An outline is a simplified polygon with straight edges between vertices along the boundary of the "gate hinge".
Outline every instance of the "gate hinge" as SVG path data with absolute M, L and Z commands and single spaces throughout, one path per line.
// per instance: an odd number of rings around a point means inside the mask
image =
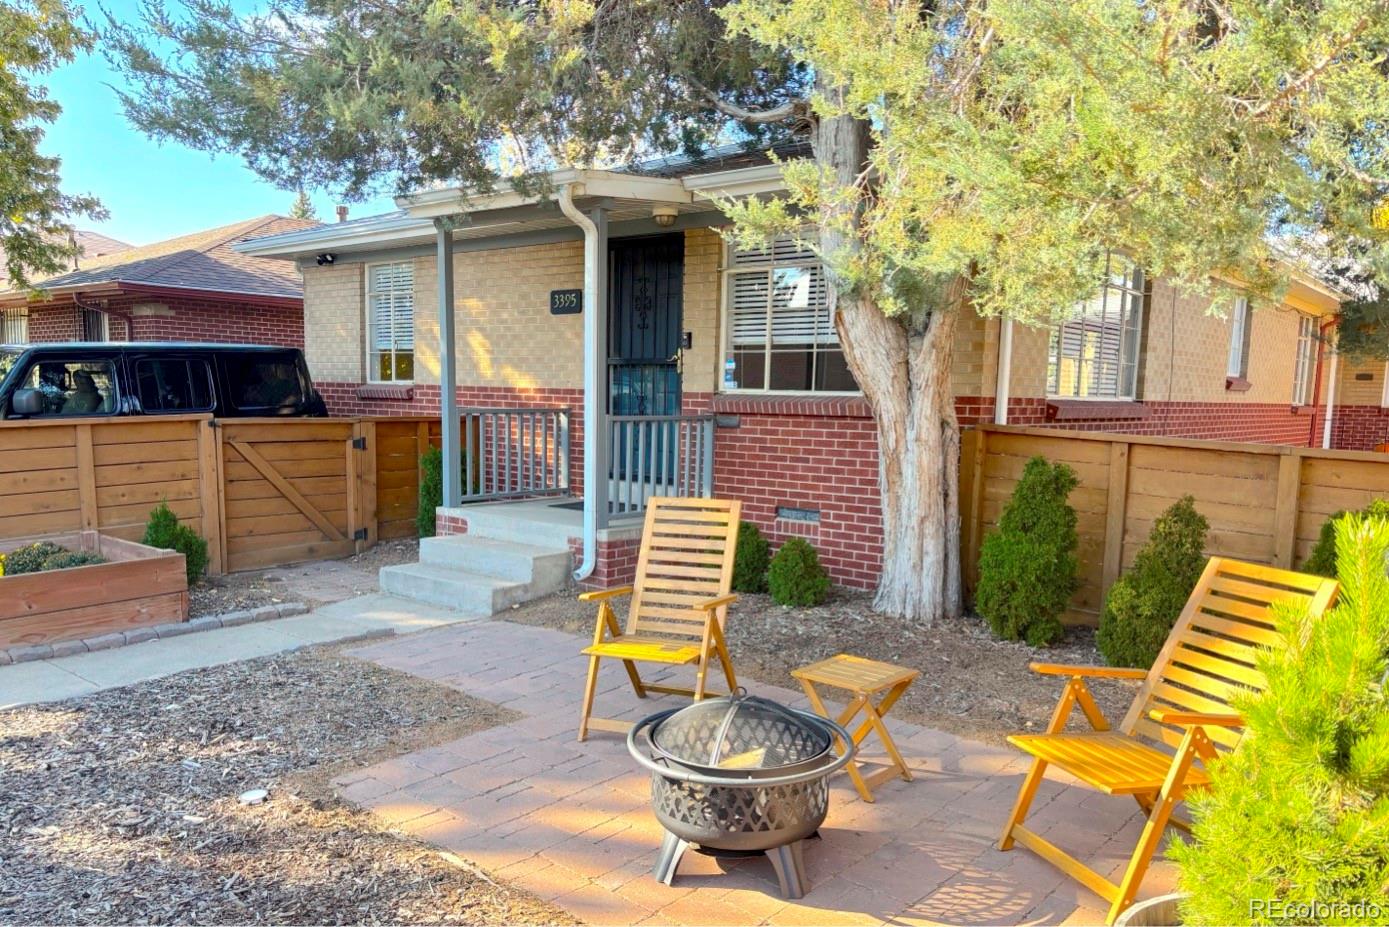
M 357 528 L 353 534 L 353 540 L 357 541 L 366 540 L 368 539 L 368 532 L 366 528 Z
M 363 436 L 361 437 L 356 437 L 352 439 L 352 445 L 354 449 L 361 450 L 367 450 L 367 438 Z

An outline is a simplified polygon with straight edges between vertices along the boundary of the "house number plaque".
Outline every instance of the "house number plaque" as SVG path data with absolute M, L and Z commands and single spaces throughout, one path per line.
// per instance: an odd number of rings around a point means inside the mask
M 556 315 L 579 314 L 582 310 L 582 289 L 577 289 L 550 290 L 550 313 Z

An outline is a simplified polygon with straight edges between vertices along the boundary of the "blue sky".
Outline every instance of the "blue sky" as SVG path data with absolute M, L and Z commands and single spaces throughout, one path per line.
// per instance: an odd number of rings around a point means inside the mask
M 92 229 L 133 244 L 143 244 L 268 213 L 287 213 L 295 196 L 261 180 L 235 157 L 213 156 L 174 145 L 156 143 L 127 123 L 111 85 L 119 80 L 98 50 L 47 76 L 43 81 L 64 110 L 57 122 L 48 127 L 43 151 L 61 158 L 64 190 L 98 196 L 111 214 L 106 222 L 77 221 L 79 227 Z M 332 222 L 336 200 L 330 192 L 310 191 L 320 219 Z M 388 196 L 350 206 L 352 218 L 395 208 Z M 137 0 L 106 0 L 104 7 L 118 17 L 135 17 Z M 94 19 L 99 13 L 94 4 L 88 7 Z

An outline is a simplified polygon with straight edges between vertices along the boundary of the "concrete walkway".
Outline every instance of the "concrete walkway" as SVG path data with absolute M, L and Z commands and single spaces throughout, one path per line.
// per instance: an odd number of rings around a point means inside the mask
M 35 702 L 60 700 L 197 668 L 260 657 L 311 644 L 327 643 L 374 632 L 391 631 L 402 634 L 478 619 L 455 611 L 377 594 L 339 601 L 303 615 L 156 640 L 101 651 L 0 667 L 0 708 Z
M 801 901 L 784 901 L 766 859 L 717 860 L 691 853 L 682 862 L 673 887 L 660 884 L 650 876 L 662 832 L 651 811 L 649 782 L 626 752 L 624 738 L 597 732 L 585 743 L 574 742 L 586 662 L 575 635 L 500 621 L 483 621 L 365 645 L 348 653 L 500 703 L 523 714 L 520 720 L 349 773 L 336 781 L 341 793 L 404 832 L 445 848 L 595 924 L 1012 924 L 1103 923 L 1104 902 L 1025 850 L 1001 852 L 994 847 L 1027 764 L 1014 750 L 968 741 L 888 717 L 917 780 L 882 785 L 873 804 L 861 802 L 843 775 L 835 778 L 828 821 L 805 851 L 811 890 Z M 1049 779 L 1041 789 L 1028 825 L 1113 877 L 1121 873 L 1143 824 L 1134 803 Z M 669 696 L 637 700 L 618 665 L 605 666 L 599 687 L 598 712 L 632 719 L 682 702 Z M 1143 897 L 1172 890 L 1174 867 L 1160 862 L 1145 883 Z M 801 692 L 753 683 L 753 692 L 804 708 Z

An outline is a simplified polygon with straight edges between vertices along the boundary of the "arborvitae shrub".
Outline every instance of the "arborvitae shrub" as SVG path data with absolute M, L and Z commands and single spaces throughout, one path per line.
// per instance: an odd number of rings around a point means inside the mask
M 417 529 L 419 537 L 433 537 L 436 532 L 436 508 L 442 504 L 442 453 L 439 448 L 430 446 L 422 455 L 420 461 L 421 471 L 419 489 L 419 502 L 417 514 Z
M 1078 584 L 1076 514 L 1066 501 L 1078 481 L 1073 469 L 1063 464 L 1052 465 L 1040 455 L 1029 460 L 995 530 L 981 544 L 978 567 L 979 577 L 975 593 L 975 608 L 999 637 L 1009 640 L 1021 639 L 1036 647 L 1059 641 L 1063 631 L 1059 620 Z
M 803 538 L 791 538 L 786 541 L 771 559 L 767 575 L 768 587 L 773 600 L 782 605 L 811 606 L 821 604 L 829 594 L 830 580 L 813 546 Z
M 177 517 L 164 501 L 151 512 L 143 539 L 145 545 L 157 548 L 176 551 L 184 555 L 187 579 L 190 585 L 202 577 L 208 562 L 208 543 L 191 528 L 178 522 Z
M 1309 619 L 1303 611 L 1285 607 L 1278 613 L 1278 629 L 1286 647 L 1265 652 L 1257 662 L 1268 683 L 1264 693 L 1234 701 L 1247 726 L 1238 750 L 1210 767 L 1212 786 L 1187 797 L 1194 812 L 1193 842 L 1176 844 L 1170 852 L 1180 865 L 1180 888 L 1190 894 L 1180 905 L 1182 924 L 1389 923 L 1386 888 L 1389 884 L 1389 704 L 1384 687 L 1389 639 L 1389 580 L 1384 569 L 1389 548 L 1389 518 L 1356 516 L 1338 520 L 1334 530 L 1341 593 L 1335 607 L 1319 619 Z M 1367 902 L 1378 904 L 1378 914 L 1362 906 Z M 1309 905 L 1300 915 L 1294 905 Z
M 1205 564 L 1204 552 L 1208 528 L 1207 519 L 1195 510 L 1193 496 L 1187 495 L 1167 509 L 1155 522 L 1146 544 L 1137 554 L 1133 565 L 1110 589 L 1104 603 L 1097 636 L 1097 646 L 1111 665 L 1146 668 L 1151 666 L 1165 642 L 1176 619 L 1199 579 Z
M 65 549 L 54 543 L 42 541 L 19 548 L 7 554 L 5 558 L 5 575 L 17 575 L 38 572 L 44 569 L 45 562 L 56 556 L 67 553 Z
M 1333 514 L 1322 524 L 1318 539 L 1301 568 L 1303 572 L 1326 576 L 1337 576 L 1335 529 L 1336 522 L 1348 514 L 1353 514 L 1343 510 Z M 1366 509 L 1362 510 L 1361 514 L 1377 517 L 1389 517 L 1389 500 L 1377 499 L 1372 501 Z
M 743 521 L 739 524 L 732 582 L 732 590 L 743 593 L 761 593 L 767 591 L 767 576 L 770 559 L 770 546 L 755 524 Z

